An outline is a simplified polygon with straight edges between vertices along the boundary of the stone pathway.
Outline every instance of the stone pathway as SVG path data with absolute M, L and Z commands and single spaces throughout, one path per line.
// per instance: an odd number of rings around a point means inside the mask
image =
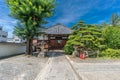
M 34 80 L 80 80 L 77 76 L 69 63 L 65 57 L 65 55 L 60 53 L 52 53 L 52 55 L 49 60 L 48 64 L 46 66 L 43 70 L 44 71 L 41 71 L 38 75 L 38 77 Z

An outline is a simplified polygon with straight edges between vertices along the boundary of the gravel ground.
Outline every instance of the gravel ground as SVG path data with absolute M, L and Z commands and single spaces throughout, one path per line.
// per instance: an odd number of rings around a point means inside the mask
M 39 58 L 31 56 L 20 55 L 18 56 L 17 56 L 5 59 L 0 60 L 0 80 L 34 80 L 40 71 L 44 67 L 46 62 L 47 62 L 48 58 Z

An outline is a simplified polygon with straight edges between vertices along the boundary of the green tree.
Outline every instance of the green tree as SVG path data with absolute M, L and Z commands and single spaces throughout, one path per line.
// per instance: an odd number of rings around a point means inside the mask
M 120 28 L 118 27 L 105 27 L 104 29 L 103 27 L 102 34 L 105 39 L 104 44 L 106 44 L 108 48 L 116 49 L 120 49 Z
M 84 47 L 86 46 L 87 47 L 94 50 L 95 49 L 101 48 L 100 47 L 101 42 L 104 40 L 102 37 L 101 31 L 94 27 L 81 27 L 81 28 L 79 31 L 78 30 L 76 35 L 70 35 L 69 38 L 71 40 L 67 41 L 74 45 L 78 45 Z
M 86 27 L 80 27 L 80 29 L 76 30 L 73 31 L 69 37 L 69 40 L 67 42 L 66 46 L 65 46 L 67 49 L 72 47 L 69 46 L 75 46 L 76 45 L 82 47 L 84 47 L 91 50 L 100 50 L 104 48 L 105 46 L 104 44 L 103 46 L 104 37 L 103 39 L 101 29 L 97 28 L 99 27 L 95 25 L 86 25 Z M 65 50 L 68 52 L 66 49 Z
M 55 5 L 55 1 L 53 0 L 6 0 L 7 3 L 9 8 L 11 11 L 10 15 L 15 18 L 19 20 L 22 24 L 22 26 L 19 26 L 15 27 L 14 31 L 15 29 L 14 33 L 20 37 L 21 37 L 27 40 L 27 54 L 32 54 L 32 40 L 35 35 L 37 35 L 37 31 L 40 26 L 45 22 L 45 18 L 47 18 L 53 15 L 53 13 Z
M 102 28 L 107 26 L 111 26 L 105 22 L 104 22 L 100 25 L 101 27 Z
M 71 29 L 76 30 L 80 29 L 80 27 L 85 27 L 85 25 L 84 21 L 79 21 L 78 23 L 74 25 Z
M 114 27 L 119 25 L 120 23 L 120 16 L 118 14 L 114 13 L 113 15 L 112 13 L 111 20 L 111 25 L 114 26 Z

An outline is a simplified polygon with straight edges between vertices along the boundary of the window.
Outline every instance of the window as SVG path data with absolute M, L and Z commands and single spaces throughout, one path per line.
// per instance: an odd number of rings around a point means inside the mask
M 55 37 L 50 37 L 50 39 L 55 39 Z
M 19 39 L 15 39 L 15 41 L 19 41 Z
M 6 35 L 2 35 L 3 39 L 4 38 L 8 37 Z
M 66 37 L 62 37 L 62 39 L 69 39 Z
M 0 30 L 2 30 L 2 27 L 0 27 Z

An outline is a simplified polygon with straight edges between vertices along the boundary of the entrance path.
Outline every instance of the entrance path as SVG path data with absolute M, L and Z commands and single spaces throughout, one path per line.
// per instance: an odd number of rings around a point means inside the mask
M 44 70 L 40 72 L 35 80 L 81 80 L 77 75 L 74 70 L 71 66 L 67 59 L 66 58 L 64 54 L 54 52 L 50 54 L 52 54 L 52 55 L 49 60 L 47 64 L 46 63 L 46 67 L 43 69 Z

